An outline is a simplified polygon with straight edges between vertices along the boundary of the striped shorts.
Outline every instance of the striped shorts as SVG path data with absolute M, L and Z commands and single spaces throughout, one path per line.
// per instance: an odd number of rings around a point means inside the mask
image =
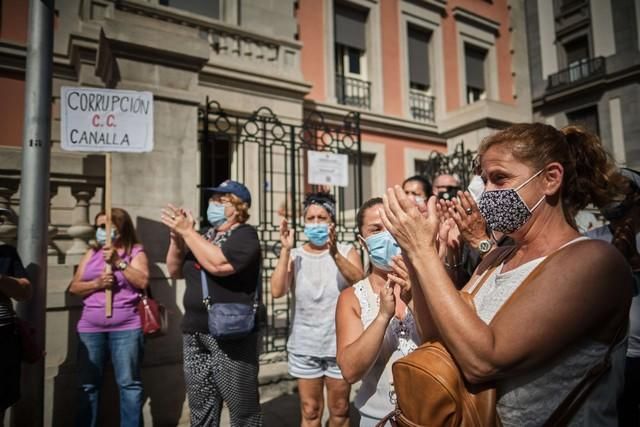
M 254 333 L 240 340 L 218 341 L 208 334 L 195 332 L 183 334 L 183 364 L 188 400 L 191 416 L 191 425 L 200 427 L 219 426 L 223 400 L 229 409 L 231 426 L 262 426 L 262 416 L 259 403 L 258 384 L 258 334 Z

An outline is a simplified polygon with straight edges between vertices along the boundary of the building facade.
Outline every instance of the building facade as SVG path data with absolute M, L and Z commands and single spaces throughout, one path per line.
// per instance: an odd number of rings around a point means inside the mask
M 154 95 L 155 147 L 150 154 L 113 154 L 113 205 L 129 210 L 151 261 L 151 284 L 155 297 L 169 308 L 171 324 L 169 335 L 147 342 L 143 376 L 146 391 L 145 418 L 147 425 L 177 425 L 189 422 L 181 365 L 181 338 L 179 327 L 185 282 L 168 279 L 164 258 L 169 236 L 159 220 L 160 210 L 168 202 L 201 211 L 207 206 L 198 187 L 216 184 L 228 177 L 244 181 L 254 196 L 250 222 L 257 226 L 265 242 L 265 284 L 276 257 L 278 215 L 289 215 L 297 195 L 310 188 L 305 175 L 305 150 L 349 137 L 360 142 L 360 157 L 350 155 L 350 162 L 361 188 L 334 189 L 349 227 L 353 222 L 357 201 L 381 194 L 387 187 L 421 171 L 433 153 L 446 153 L 463 141 L 466 147 L 474 150 L 483 136 L 510 123 L 532 120 L 524 2 L 513 0 L 66 0 L 56 2 L 52 101 L 50 234 L 47 294 L 47 353 L 45 371 L 45 425 L 64 426 L 72 424 L 75 395 L 76 324 L 82 303 L 65 292 L 76 265 L 93 237 L 92 219 L 104 207 L 104 159 L 102 155 L 64 152 L 60 147 L 60 88 L 65 85 L 151 91 Z M 0 2 L 0 114 L 3 132 L 0 138 L 0 205 L 19 213 L 28 1 L 4 0 Z M 267 292 L 264 298 L 269 310 L 267 334 L 262 362 L 282 367 L 289 309 L 288 300 L 272 301 Z M 5 221 L 0 226 L 0 240 L 15 242 L 17 225 Z M 114 383 L 108 381 L 103 407 L 115 407 Z M 112 425 L 118 415 L 105 411 L 104 425 Z M 305 126 L 307 118 L 321 117 L 319 126 Z M 315 145 L 304 144 L 311 131 Z
M 526 2 L 527 29 L 530 60 L 530 70 L 534 119 L 559 126 L 575 123 L 580 124 L 599 134 L 605 146 L 619 165 L 638 169 L 640 165 L 640 124 L 637 119 L 640 106 L 640 70 L 638 66 L 640 59 L 640 2 L 635 0 L 537 0 Z

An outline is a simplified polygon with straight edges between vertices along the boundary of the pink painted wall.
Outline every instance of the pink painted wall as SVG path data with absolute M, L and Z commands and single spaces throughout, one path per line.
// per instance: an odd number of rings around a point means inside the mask
M 399 0 L 383 0 L 380 4 L 382 56 L 383 82 L 384 112 L 389 115 L 402 116 L 404 103 L 403 92 L 403 88 L 406 83 L 402 71 L 401 45 L 400 10 L 400 4 Z
M 6 146 L 21 147 L 22 143 L 23 123 L 25 88 L 24 76 L 17 73 L 7 73 L 0 76 L 0 128 L 3 132 L 0 136 L 0 145 Z
M 512 56 L 510 52 L 509 12 L 506 0 L 495 0 L 491 3 L 475 0 L 450 0 L 447 5 L 447 15 L 443 21 L 443 35 L 445 50 L 445 79 L 446 107 L 448 112 L 461 107 L 460 100 L 460 83 L 458 77 L 458 67 L 464 67 L 464 64 L 458 64 L 456 21 L 452 14 L 454 7 L 461 7 L 476 14 L 500 23 L 499 33 L 496 39 L 496 51 L 498 75 L 498 89 L 499 101 L 511 104 L 516 104 L 512 93 L 513 77 L 511 73 L 512 65 Z
M 388 187 L 393 185 L 400 184 L 408 177 L 405 174 L 405 161 L 404 157 L 406 148 L 410 148 L 422 150 L 430 150 L 442 152 L 446 152 L 446 146 L 436 143 L 430 143 L 406 138 L 400 139 L 382 134 L 369 132 L 363 132 L 361 137 L 362 141 L 382 144 L 386 145 L 384 153 L 386 162 L 386 182 Z
M 314 100 L 323 101 L 326 99 L 325 87 L 325 74 L 328 66 L 325 62 L 325 43 L 324 2 L 333 0 L 300 0 L 297 12 L 297 16 L 299 27 L 299 38 L 303 45 L 301 53 L 301 66 L 304 80 L 313 85 L 310 92 L 307 97 Z
M 24 0 L 4 0 L 0 2 L 0 24 L 0 39 L 7 41 L 16 42 L 23 44 L 26 44 L 27 39 L 28 7 L 28 1 Z

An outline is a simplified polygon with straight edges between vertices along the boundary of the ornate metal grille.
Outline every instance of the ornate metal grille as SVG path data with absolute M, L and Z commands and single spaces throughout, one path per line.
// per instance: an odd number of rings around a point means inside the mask
M 361 143 L 359 117 L 358 113 L 350 113 L 339 121 L 329 123 L 321 114 L 314 112 L 302 123 L 292 123 L 278 117 L 268 108 L 262 107 L 249 115 L 228 112 L 222 109 L 218 103 L 207 98 L 206 104 L 199 109 L 199 138 L 202 156 L 201 170 L 203 187 L 216 185 L 224 179 L 229 178 L 245 183 L 252 193 L 252 202 L 250 223 L 256 227 L 262 244 L 262 301 L 267 309 L 267 317 L 262 336 L 262 362 L 276 360 L 286 348 L 292 306 L 289 295 L 277 300 L 272 299 L 269 288 L 269 280 L 277 261 L 280 250 L 279 225 L 282 218 L 287 217 L 291 228 L 297 230 L 296 239 L 302 238 L 301 215 L 301 203 L 306 192 L 320 190 L 317 186 L 309 185 L 306 177 L 307 151 L 315 150 L 348 155 L 350 174 L 354 182 L 348 182 L 351 189 L 349 193 L 353 199 L 348 206 L 360 206 L 362 202 Z M 355 211 L 346 208 L 346 189 L 333 186 L 325 189 L 332 191 L 337 200 L 337 230 L 340 241 L 355 241 Z M 201 201 L 202 217 L 206 218 L 207 201 L 204 194 Z
M 434 152 L 429 156 L 428 160 L 422 161 L 416 161 L 416 172 L 420 175 L 427 177 L 432 183 L 436 176 L 443 174 L 457 175 L 460 180 L 462 188 L 466 188 L 474 174 L 476 166 L 476 151 L 465 150 L 463 142 L 460 142 L 450 154 L 446 154 Z

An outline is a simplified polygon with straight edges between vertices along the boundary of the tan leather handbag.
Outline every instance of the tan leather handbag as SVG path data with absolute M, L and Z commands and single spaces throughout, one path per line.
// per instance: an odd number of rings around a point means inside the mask
M 441 343 L 436 341 L 424 344 L 407 356 L 396 361 L 392 367 L 397 404 L 396 410 L 383 419 L 377 426 L 384 426 L 388 422 L 395 427 L 500 427 L 501 423 L 496 411 L 496 392 L 492 384 L 484 384 L 480 387 L 472 386 L 465 381 L 462 373 L 451 355 Z M 610 367 L 610 355 L 616 343 L 625 338 L 626 321 L 619 329 L 602 361 L 592 368 L 577 386 L 568 395 L 543 425 L 547 427 L 557 427 L 566 425 L 600 378 Z M 499 264 L 512 253 L 506 251 L 496 256 L 491 264 L 495 266 L 486 271 L 471 293 L 463 292 L 459 293 L 467 303 L 473 305 L 473 297 Z M 502 306 L 498 312 L 539 275 L 545 265 L 559 250 L 550 255 L 532 271 L 520 286 Z

